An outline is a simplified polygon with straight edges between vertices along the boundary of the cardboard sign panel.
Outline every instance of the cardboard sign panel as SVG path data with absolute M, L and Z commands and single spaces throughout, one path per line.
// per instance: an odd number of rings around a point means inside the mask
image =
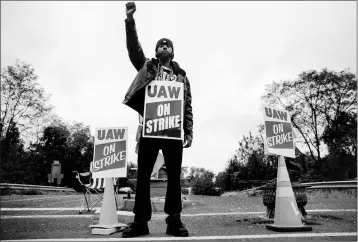
M 143 121 L 143 137 L 183 140 L 183 107 L 184 89 L 183 83 L 170 81 L 153 81 L 146 87 L 145 96 L 145 101 Z
M 264 106 L 264 111 L 263 109 L 264 114 L 265 128 L 265 139 L 264 144 L 268 154 L 273 155 L 280 155 L 288 157 L 295 158 L 295 152 L 293 138 L 293 131 L 291 122 L 290 117 L 288 112 L 284 110 L 278 109 L 272 107 Z
M 95 132 L 94 159 L 91 165 L 92 178 L 102 178 L 123 177 L 127 177 L 127 158 L 126 160 L 127 152 L 127 128 L 98 128 Z
M 269 121 L 265 121 L 265 126 L 267 127 L 266 131 L 267 143 L 270 148 L 287 149 L 292 149 L 293 145 L 292 126 L 290 123 L 275 122 Z

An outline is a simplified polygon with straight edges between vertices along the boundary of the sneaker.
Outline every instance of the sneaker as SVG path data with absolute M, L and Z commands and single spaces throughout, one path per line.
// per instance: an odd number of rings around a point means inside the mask
M 132 222 L 134 223 L 130 223 L 128 227 L 122 232 L 122 237 L 125 238 L 137 237 L 140 236 L 147 235 L 149 234 L 149 230 L 148 225 L 145 221 L 145 223 Z
M 189 236 L 189 232 L 188 231 L 183 224 L 180 219 L 180 215 L 179 214 L 175 214 L 177 215 L 169 216 L 166 219 L 167 227 L 166 234 L 175 236 L 180 237 L 187 237 Z

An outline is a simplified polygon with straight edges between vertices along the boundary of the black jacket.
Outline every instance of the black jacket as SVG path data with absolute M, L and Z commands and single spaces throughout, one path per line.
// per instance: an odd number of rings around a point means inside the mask
M 154 58 L 150 59 L 146 58 L 139 42 L 135 25 L 135 21 L 125 21 L 126 27 L 126 41 L 130 60 L 138 72 L 135 78 L 131 84 L 125 96 L 123 103 L 135 110 L 143 117 L 144 107 L 145 86 L 149 84 L 155 78 L 158 71 L 157 65 L 158 67 L 159 60 Z M 185 72 L 179 65 L 177 62 L 171 61 L 171 67 L 173 68 L 173 72 L 177 77 L 176 81 L 184 83 L 184 122 L 183 126 L 184 130 L 184 135 L 190 135 L 193 139 L 193 118 L 191 102 L 192 102 L 190 84 Z

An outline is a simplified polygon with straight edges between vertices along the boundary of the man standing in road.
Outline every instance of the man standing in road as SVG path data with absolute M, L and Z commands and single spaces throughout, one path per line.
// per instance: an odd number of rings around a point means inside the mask
M 155 54 L 156 58 L 148 59 L 146 58 L 139 42 L 136 30 L 135 22 L 133 15 L 136 10 L 136 5 L 132 2 L 126 3 L 126 11 L 127 19 L 125 20 L 127 48 L 129 53 L 129 57 L 132 63 L 138 72 L 134 80 L 130 86 L 125 96 L 124 104 L 130 107 L 143 116 L 144 108 L 145 87 L 153 80 L 160 81 L 173 81 L 182 82 L 184 86 L 184 121 L 183 125 L 184 131 L 184 142 L 181 140 L 175 140 L 155 138 L 139 137 L 138 158 L 137 182 L 134 211 L 134 222 L 122 233 L 122 237 L 135 237 L 149 234 L 148 222 L 151 218 L 152 212 L 150 197 L 150 177 L 160 149 L 162 150 L 167 170 L 168 182 L 164 210 L 168 216 L 165 220 L 167 224 L 166 234 L 185 237 L 189 235 L 188 231 L 181 221 L 180 214 L 182 210 L 181 191 L 181 187 L 180 183 L 183 147 L 187 148 L 191 146 L 193 134 L 193 118 L 191 102 L 191 93 L 189 81 L 184 70 L 180 68 L 179 64 L 173 61 L 174 55 L 174 50 L 172 41 L 164 37 L 158 41 L 155 48 Z

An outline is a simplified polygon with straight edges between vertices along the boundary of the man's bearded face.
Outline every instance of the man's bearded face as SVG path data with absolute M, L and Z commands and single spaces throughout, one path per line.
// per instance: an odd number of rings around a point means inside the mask
M 172 57 L 173 51 L 172 47 L 168 44 L 160 44 L 157 49 L 157 52 L 158 58 L 162 60 L 162 61 L 166 61 L 170 58 Z

